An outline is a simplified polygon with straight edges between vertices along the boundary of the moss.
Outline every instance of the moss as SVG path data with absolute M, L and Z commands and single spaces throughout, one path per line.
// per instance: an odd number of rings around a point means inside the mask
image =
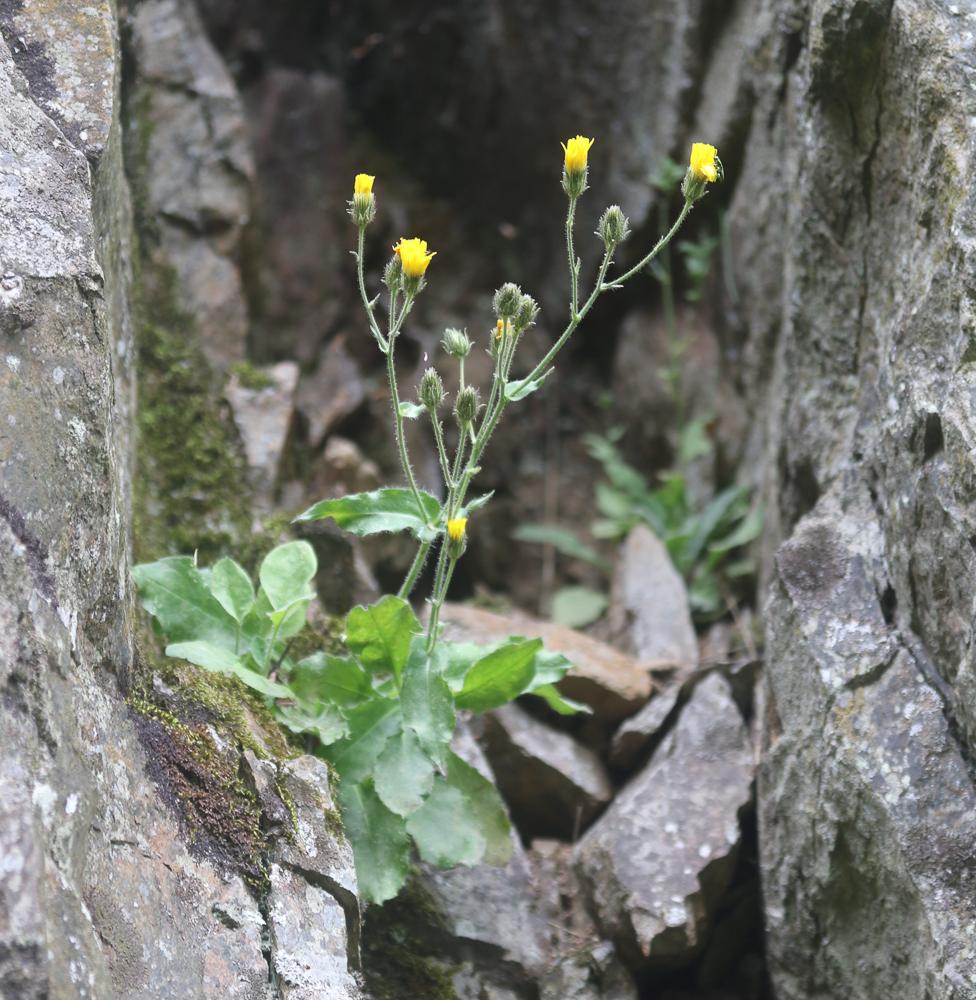
M 418 996 L 428 1000 L 459 1000 L 451 979 L 453 969 L 430 955 L 437 950 L 430 937 L 431 933 L 446 932 L 443 919 L 429 895 L 416 879 L 412 879 L 398 897 L 383 905 L 371 907 L 366 913 L 363 930 L 363 966 L 370 995 L 376 1000 L 412 1000 Z
M 274 381 L 266 372 L 249 361 L 239 361 L 231 367 L 231 374 L 235 376 L 240 385 L 244 388 L 257 391 L 270 388 L 274 385 Z

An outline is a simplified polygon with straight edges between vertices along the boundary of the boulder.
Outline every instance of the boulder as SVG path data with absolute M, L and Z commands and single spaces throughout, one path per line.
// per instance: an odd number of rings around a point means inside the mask
M 682 697 L 682 685 L 673 683 L 655 694 L 639 712 L 622 723 L 614 735 L 611 747 L 610 761 L 613 765 L 625 769 L 632 769 L 641 757 L 648 755 L 660 740 L 675 717 L 678 704 Z
M 674 727 L 644 769 L 624 788 L 576 847 L 576 864 L 601 932 L 611 939 L 630 965 L 654 969 L 676 968 L 690 963 L 705 945 L 714 914 L 734 873 L 740 841 L 739 812 L 750 803 L 753 774 L 753 754 L 747 730 L 724 679 L 713 672 L 698 685 Z
M 332 339 L 321 353 L 314 373 L 301 378 L 295 404 L 306 421 L 309 444 L 314 448 L 320 447 L 329 433 L 337 423 L 354 412 L 366 397 L 366 387 L 359 366 L 346 349 L 344 336 L 337 336 Z

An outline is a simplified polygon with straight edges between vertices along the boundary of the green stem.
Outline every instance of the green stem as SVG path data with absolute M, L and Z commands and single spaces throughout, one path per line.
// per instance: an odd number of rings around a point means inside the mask
M 642 260 L 622 275 L 602 286 L 603 289 L 610 289 L 619 287 L 637 273 L 647 266 L 670 241 L 677 232 L 689 214 L 693 206 L 693 202 L 686 200 L 677 219 L 671 228 Z
M 448 557 L 447 553 L 448 543 L 446 537 L 442 537 L 435 574 L 435 578 L 431 601 L 431 609 L 427 635 L 426 648 L 428 655 L 432 652 L 436 644 L 436 630 L 442 601 L 441 592 L 445 569 Z
M 365 227 L 361 225 L 358 229 L 357 256 L 357 275 L 360 294 L 369 321 L 371 332 L 382 351 L 386 352 L 389 348 L 376 322 L 372 305 L 367 296 L 364 275 L 364 241 Z
M 578 274 L 573 235 L 577 198 L 570 196 L 566 224 L 566 237 L 568 261 L 570 273 L 571 291 L 571 318 L 577 317 L 578 311 Z
M 419 514 L 425 525 L 429 525 L 427 514 L 421 499 L 420 494 L 409 459 L 404 432 L 404 420 L 400 410 L 400 401 L 397 385 L 394 361 L 394 341 L 392 338 L 386 351 L 387 363 L 387 370 L 395 421 L 396 439 L 402 468 L 417 505 Z M 404 308 L 408 308 L 406 302 Z
M 408 599 L 414 588 L 425 563 L 433 542 L 422 542 L 417 552 L 406 577 L 398 592 L 398 597 L 404 600 Z
M 454 482 L 452 478 L 443 435 L 443 430 L 440 422 L 435 412 L 428 411 L 430 416 L 437 448 L 440 466 L 445 482 L 445 487 L 449 490 L 453 488 Z

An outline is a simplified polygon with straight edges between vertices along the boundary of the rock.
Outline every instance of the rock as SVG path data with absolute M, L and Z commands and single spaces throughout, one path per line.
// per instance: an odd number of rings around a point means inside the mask
M 648 765 L 619 793 L 613 803 L 577 845 L 577 867 L 601 931 L 612 940 L 631 965 L 662 969 L 687 965 L 704 946 L 712 917 L 734 872 L 740 838 L 738 814 L 750 801 L 754 760 L 748 734 L 724 679 L 712 673 L 698 685 L 673 729 L 658 748 Z
M 555 840 L 537 839 L 532 841 L 528 855 L 533 874 L 532 880 L 540 909 L 548 928 L 550 951 L 556 957 L 581 950 L 596 948 L 600 943 L 600 937 L 595 924 L 586 907 L 586 901 L 574 864 L 574 849 L 571 844 Z
M 294 417 L 294 395 L 299 375 L 298 365 L 293 362 L 282 362 L 267 369 L 254 369 L 254 375 L 246 379 L 234 372 L 225 390 L 225 394 L 232 408 L 235 422 L 242 438 L 257 501 L 267 507 L 271 506 L 279 480 L 281 467 Z
M 684 677 L 698 662 L 697 639 L 691 619 L 684 582 L 673 566 L 664 546 L 648 528 L 638 524 L 629 534 L 620 552 L 612 584 L 608 617 L 610 630 L 615 640 L 644 663 L 668 662 L 675 664 L 679 675 Z
M 613 796 L 609 777 L 598 757 L 566 734 L 552 729 L 514 705 L 506 705 L 485 716 L 481 741 L 513 820 L 524 839 L 547 836 L 573 840 Z
M 540 1000 L 639 1000 L 637 987 L 627 969 L 620 963 L 611 944 L 603 942 L 589 951 L 568 957 L 561 958 L 541 981 Z
M 330 613 L 344 614 L 357 604 L 368 604 L 378 600 L 382 592 L 364 556 L 358 540 L 330 521 L 305 521 L 292 525 L 295 536 L 312 543 L 318 562 L 318 569 L 314 583 L 319 605 Z M 307 500 L 303 486 L 301 502 L 292 506 L 300 510 Z
M 546 649 L 561 653 L 573 662 L 573 669 L 558 686 L 566 696 L 587 704 L 599 720 L 609 723 L 616 723 L 634 713 L 649 698 L 652 688 L 651 676 L 632 658 L 577 631 L 519 614 L 504 616 L 462 605 L 445 604 L 441 617 L 446 639 L 473 642 L 487 645 L 497 643 L 513 634 L 542 638 Z
M 366 397 L 366 389 L 358 364 L 346 350 L 344 336 L 337 336 L 332 339 L 321 354 L 314 374 L 302 377 L 296 399 L 296 406 L 306 420 L 310 445 L 315 449 L 320 446 L 335 424 L 355 411 Z
M 345 936 L 346 926 L 344 910 L 329 893 L 277 864 L 272 864 L 270 874 L 271 888 L 267 905 L 273 971 L 283 1000 L 361 1000 L 362 994 L 357 979 L 347 969 Z
M 358 445 L 347 439 L 333 434 L 328 440 L 319 466 L 315 473 L 314 484 L 316 495 L 331 497 L 337 497 L 350 493 L 367 492 L 377 488 L 381 482 L 381 474 L 377 464 L 364 455 Z
M 663 736 L 667 728 L 676 716 L 676 709 L 682 696 L 682 685 L 673 683 L 654 696 L 638 713 L 622 723 L 613 737 L 610 760 L 615 766 L 626 769 L 632 769 L 640 758 L 650 753 Z

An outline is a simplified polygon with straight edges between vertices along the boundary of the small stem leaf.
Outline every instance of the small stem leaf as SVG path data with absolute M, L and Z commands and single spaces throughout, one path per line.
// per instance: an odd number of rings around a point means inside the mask
M 485 506 L 490 501 L 494 494 L 494 490 L 473 499 L 466 504 L 459 516 L 467 517 L 472 513 Z
M 401 401 L 399 405 L 399 412 L 401 417 L 412 420 L 420 417 L 425 413 L 425 409 L 422 405 L 408 401 Z
M 376 761 L 385 748 L 387 741 L 401 730 L 402 721 L 397 700 L 376 697 L 347 712 L 346 719 L 350 733 L 347 738 L 327 748 L 324 755 L 333 765 L 344 782 L 360 782 L 371 774 Z
M 390 739 L 376 763 L 374 774 L 375 790 L 385 805 L 398 815 L 405 817 L 418 809 L 432 789 L 434 780 L 434 763 L 422 750 L 416 733 L 406 728 L 401 734 Z
M 505 399 L 510 402 L 518 401 L 533 393 L 542 387 L 547 377 L 555 369 L 551 368 L 538 377 L 506 382 L 504 393 Z
M 338 795 L 345 831 L 353 848 L 359 893 L 368 902 L 381 903 L 394 897 L 405 883 L 409 870 L 410 844 L 404 820 L 385 806 L 370 782 L 361 783 L 345 780 L 341 782 Z
M 350 658 L 333 656 L 323 653 L 316 653 L 298 662 L 288 676 L 288 684 L 299 700 L 311 703 L 323 702 L 343 706 L 352 706 L 367 700 L 373 692 L 370 677 L 360 665 Z
M 433 528 L 441 514 L 441 505 L 432 495 L 424 491 L 418 491 L 422 510 L 418 506 L 412 490 L 400 488 L 385 488 L 367 493 L 362 493 L 318 502 L 296 518 L 297 521 L 333 519 L 338 526 L 357 536 L 364 536 L 385 532 L 411 531 L 420 541 L 429 541 L 436 537 L 437 531 Z
M 307 541 L 293 541 L 275 547 L 265 557 L 259 569 L 259 579 L 273 611 L 284 610 L 297 601 L 315 597 L 310 585 L 317 570 L 317 561 L 314 550 Z
M 422 806 L 407 819 L 406 828 L 415 841 L 421 857 L 426 862 L 441 868 L 448 868 L 461 864 L 470 866 L 479 863 L 484 856 L 487 844 L 478 822 L 467 810 L 464 794 L 441 778 L 436 778 L 431 792 Z
M 346 643 L 349 650 L 371 673 L 391 673 L 399 681 L 410 654 L 412 638 L 423 630 L 409 603 L 397 597 L 389 595 L 369 606 L 359 606 L 352 609 L 346 617 Z
M 463 688 L 455 697 L 456 706 L 482 712 L 506 704 L 524 692 L 534 679 L 536 654 L 542 649 L 542 640 L 537 639 L 511 642 L 498 648 L 477 661 L 466 675 Z
M 137 565 L 133 569 L 133 576 L 141 594 L 144 607 L 157 621 L 163 634 L 171 641 L 201 640 L 231 651 L 236 649 L 237 624 L 208 589 L 201 575 L 194 565 L 191 557 L 180 556 L 161 559 L 153 563 Z
M 255 598 L 254 587 L 248 574 L 239 564 L 232 559 L 225 557 L 217 561 L 212 568 L 209 581 L 210 591 L 221 605 L 237 622 L 242 623 L 253 605 Z
M 434 655 L 427 655 L 422 638 L 414 644 L 405 672 L 400 698 L 404 725 L 415 733 L 422 748 L 440 767 L 444 766 L 456 723 L 454 700 L 449 687 L 441 674 L 441 666 L 436 649 Z

